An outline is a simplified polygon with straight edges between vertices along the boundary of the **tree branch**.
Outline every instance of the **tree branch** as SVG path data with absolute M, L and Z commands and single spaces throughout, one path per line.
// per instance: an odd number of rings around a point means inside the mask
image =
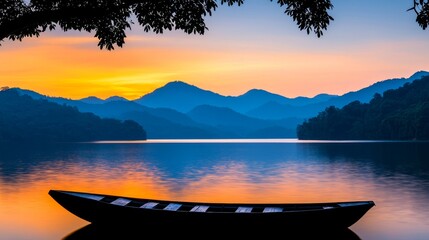
M 48 10 L 40 11 L 34 11 L 26 13 L 19 17 L 6 22 L 0 25 L 0 41 L 6 38 L 15 38 L 13 37 L 20 38 L 17 36 L 24 35 L 35 33 L 34 30 L 40 27 L 45 26 L 49 24 L 56 24 L 60 22 L 66 23 L 70 21 L 77 20 L 81 21 L 82 19 L 91 20 L 106 16 L 110 13 L 102 8 L 63 8 L 61 9 Z M 75 29 L 71 24 L 69 29 Z
M 204 34 L 206 27 L 204 17 L 216 10 L 218 2 L 231 6 L 235 4 L 242 5 L 245 0 L 96 0 L 77 0 L 73 1 L 67 0 L 55 0 L 51 1 L 41 0 L 32 0 L 29 4 L 25 4 L 23 0 L 4 0 L 0 4 L 0 42 L 5 39 L 20 40 L 26 37 L 38 36 L 47 29 L 52 30 L 57 26 L 61 27 L 64 31 L 73 30 L 84 30 L 88 32 L 95 30 L 95 37 L 99 38 L 99 48 L 105 47 L 109 50 L 113 49 L 113 45 L 123 46 L 126 28 L 130 28 L 130 14 L 135 14 L 139 23 L 146 32 L 151 31 L 162 34 L 164 30 L 181 30 L 189 34 Z M 278 0 L 279 5 L 287 7 L 285 13 L 293 18 L 301 30 L 307 30 L 308 35 L 312 30 L 319 38 L 333 19 L 327 12 L 332 8 L 331 0 Z

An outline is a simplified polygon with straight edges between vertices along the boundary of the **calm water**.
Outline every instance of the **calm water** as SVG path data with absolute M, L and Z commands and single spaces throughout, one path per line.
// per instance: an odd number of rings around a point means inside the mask
M 292 140 L 258 141 L 207 141 L 190 140 L 184 141 L 112 142 L 44 145 L 0 145 L 0 239 L 72 239 L 76 239 L 76 231 L 89 224 L 67 212 L 47 195 L 50 189 L 65 189 L 150 198 L 218 202 L 310 202 L 364 200 L 373 200 L 377 204 L 361 220 L 349 229 L 360 239 L 429 239 L 429 143 L 419 142 L 306 142 Z

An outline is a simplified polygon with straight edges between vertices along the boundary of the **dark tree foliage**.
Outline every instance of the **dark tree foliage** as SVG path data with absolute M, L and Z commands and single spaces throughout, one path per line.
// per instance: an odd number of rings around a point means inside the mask
M 203 34 L 208 29 L 204 18 L 211 15 L 217 8 L 219 4 L 236 5 L 242 5 L 245 0 L 51 0 L 33 0 L 29 1 L 19 0 L 0 0 L 0 41 L 5 39 L 20 40 L 26 37 L 38 36 L 43 32 L 59 27 L 64 31 L 73 30 L 93 32 L 99 40 L 98 47 L 113 50 L 115 45 L 122 47 L 126 36 L 125 31 L 131 29 L 132 19 L 136 19 L 146 32 L 162 33 L 167 30 L 181 30 L 189 34 Z M 327 12 L 333 8 L 330 0 L 278 0 L 277 3 L 284 8 L 284 12 L 296 22 L 300 30 L 305 30 L 308 34 L 313 31 L 319 38 L 333 19 Z
M 338 140 L 355 139 L 378 140 L 429 140 L 429 77 L 425 77 L 419 80 L 409 83 L 398 89 L 385 91 L 382 96 L 377 93 L 368 104 L 363 104 L 357 101 L 351 103 L 345 106 L 341 109 L 334 107 L 330 107 L 315 117 L 307 120 L 297 128 L 297 134 L 299 139 L 315 139 Z
M 408 10 L 410 11 L 412 10 L 417 14 L 416 21 L 423 29 L 425 29 L 428 27 L 429 21 L 429 0 L 414 0 L 413 7 Z
M 0 42 L 6 39 L 15 40 L 21 40 L 26 37 L 38 36 L 47 30 L 53 30 L 58 27 L 64 31 L 73 30 L 93 32 L 99 40 L 98 47 L 113 50 L 115 45 L 122 47 L 126 37 L 125 30 L 131 29 L 132 19 L 136 19 L 146 32 L 162 33 L 166 30 L 181 30 L 189 34 L 203 34 L 208 29 L 204 18 L 211 15 L 217 8 L 219 4 L 236 5 L 242 5 L 245 0 L 51 0 L 0 0 Z M 300 30 L 304 30 L 308 33 L 313 32 L 320 38 L 333 19 L 327 11 L 334 9 L 331 0 L 276 0 L 278 4 L 285 9 L 284 13 L 293 18 Z M 429 23 L 429 0 L 413 0 L 412 7 L 408 10 L 416 12 L 416 22 L 425 30 Z
M 91 113 L 81 113 L 75 108 L 69 106 L 65 106 L 43 100 L 35 100 L 27 95 L 20 96 L 18 92 L 13 89 L 0 91 L 0 141 L 18 141 L 67 142 L 84 141 L 107 140 L 142 140 L 146 139 L 146 133 L 140 125 L 133 121 L 122 121 L 111 119 L 103 119 Z

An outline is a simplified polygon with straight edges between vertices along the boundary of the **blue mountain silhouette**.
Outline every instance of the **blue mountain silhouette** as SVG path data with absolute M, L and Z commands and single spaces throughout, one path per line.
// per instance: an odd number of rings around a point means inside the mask
M 225 97 L 211 91 L 201 89 L 195 86 L 179 81 L 175 81 L 169 83 L 162 87 L 157 89 L 151 93 L 144 96 L 139 99 L 135 100 L 135 102 L 148 107 L 159 108 L 159 107 L 166 108 L 170 108 L 176 110 L 180 112 L 187 112 L 191 110 L 195 107 L 202 104 L 217 105 L 221 104 L 225 101 Z
M 382 94 L 386 90 L 396 89 L 402 86 L 406 83 L 409 83 L 424 76 L 429 75 L 429 72 L 424 71 L 420 71 L 407 78 L 399 78 L 380 81 L 360 90 L 349 92 L 340 96 L 330 96 L 326 99 L 321 101 L 313 101 L 313 103 L 305 105 L 295 106 L 291 104 L 284 104 L 277 102 L 272 102 L 266 103 L 247 112 L 247 116 L 257 117 L 263 119 L 277 119 L 293 117 L 302 118 L 307 118 L 315 116 L 327 107 L 332 106 L 338 107 L 340 108 L 353 101 L 359 101 L 363 103 L 368 103 L 376 93 Z
M 210 105 L 220 107 L 226 107 L 240 113 L 245 113 L 253 109 L 269 102 L 273 102 L 295 106 L 302 106 L 307 104 L 316 103 L 321 101 L 325 101 L 335 96 L 336 95 L 321 94 L 313 98 L 303 97 L 289 98 L 260 89 L 253 89 L 239 96 L 224 96 L 217 93 L 199 88 L 181 81 L 175 81 L 169 83 L 142 97 L 133 101 L 142 105 L 157 108 L 157 107 L 170 108 L 185 113 L 200 105 Z
M 248 137 L 296 137 L 295 128 L 307 118 L 315 116 L 329 106 L 341 107 L 353 101 L 369 102 L 375 93 L 381 93 L 390 89 L 396 89 L 423 76 L 429 75 L 427 71 L 420 71 L 407 78 L 400 78 L 384 80 L 362 89 L 339 96 L 326 94 L 320 94 L 314 97 L 303 97 L 289 98 L 260 89 L 253 89 L 239 96 L 226 96 L 179 81 L 171 82 L 138 99 L 130 101 L 117 95 L 104 100 L 94 97 L 89 97 L 78 100 L 46 96 L 30 90 L 16 89 L 21 95 L 28 95 L 35 99 L 43 99 L 65 105 L 76 107 L 79 111 L 93 113 L 101 117 L 123 120 L 130 119 L 136 121 L 145 128 L 148 138 L 217 138 Z

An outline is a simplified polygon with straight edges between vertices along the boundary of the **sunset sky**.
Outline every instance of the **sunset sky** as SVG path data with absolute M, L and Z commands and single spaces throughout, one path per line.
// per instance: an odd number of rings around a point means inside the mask
M 97 47 L 98 40 L 90 33 L 69 32 L 65 33 L 60 30 L 44 33 L 38 38 L 26 38 L 23 42 L 6 40 L 0 48 L 0 86 L 18 87 L 33 90 L 43 94 L 77 99 L 89 96 L 104 98 L 115 95 L 135 99 L 171 81 L 180 80 L 225 95 L 240 95 L 253 88 L 262 89 L 288 97 L 305 96 L 311 97 L 319 93 L 342 94 L 362 88 L 381 80 L 400 77 L 408 77 L 418 70 L 429 70 L 429 30 L 422 30 L 415 21 L 415 13 L 405 11 L 412 6 L 412 0 L 333 0 L 334 8 L 330 13 L 335 19 L 321 38 L 299 30 L 297 26 L 274 1 L 246 0 L 242 7 L 220 6 L 206 22 L 209 29 L 205 35 L 188 35 L 179 31 L 158 35 L 144 32 L 138 24 L 133 25 L 123 48 L 117 48 L 113 51 L 101 50 Z

